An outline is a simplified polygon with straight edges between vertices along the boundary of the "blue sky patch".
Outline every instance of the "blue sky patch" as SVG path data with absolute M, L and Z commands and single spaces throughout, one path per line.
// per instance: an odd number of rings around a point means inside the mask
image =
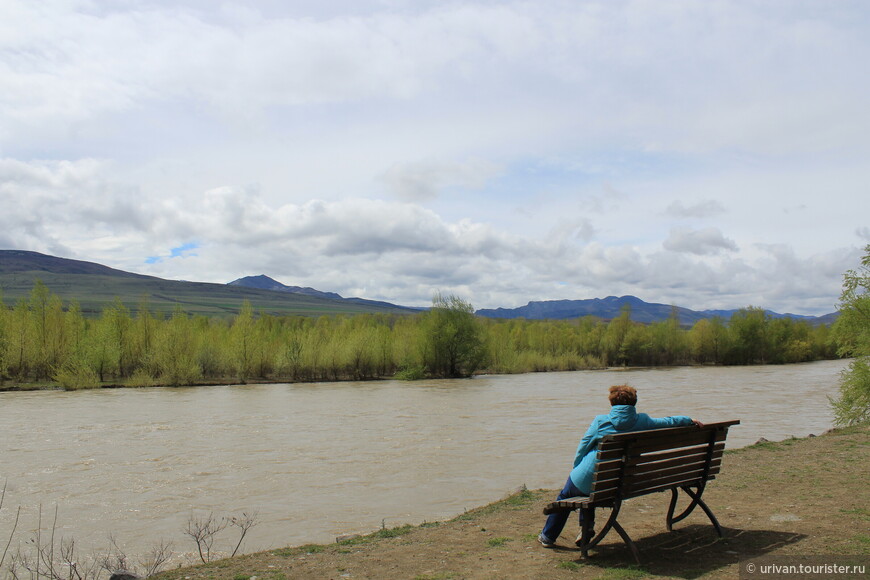
M 182 258 L 192 257 L 198 255 L 192 252 L 199 248 L 200 244 L 197 242 L 189 242 L 177 247 L 171 248 L 169 255 L 155 256 L 151 256 L 145 259 L 145 264 L 153 264 L 163 262 L 165 259 Z

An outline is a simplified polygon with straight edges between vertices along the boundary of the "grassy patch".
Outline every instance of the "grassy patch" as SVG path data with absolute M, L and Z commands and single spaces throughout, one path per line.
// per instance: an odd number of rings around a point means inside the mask
M 631 567 L 627 568 L 607 568 L 599 580 L 635 580 L 648 577 L 648 573 L 636 567 Z
M 418 527 L 425 528 L 437 527 L 442 524 L 440 523 L 442 522 L 425 522 L 425 521 Z
M 767 450 L 776 451 L 784 449 L 784 448 L 780 443 L 771 441 L 761 441 L 749 446 L 744 449 L 752 449 Z
M 289 557 L 305 554 L 313 554 L 322 552 L 326 549 L 324 545 L 316 544 L 307 544 L 296 547 L 290 547 L 273 550 L 272 553 L 277 556 L 290 558 Z
M 524 487 L 517 493 L 507 498 L 500 503 L 505 506 L 515 508 L 525 507 L 535 501 L 537 498 L 536 494 Z
M 500 501 L 466 512 L 454 518 L 459 521 L 471 521 L 478 517 L 485 516 L 506 509 L 513 510 L 524 509 L 533 503 L 551 492 L 544 490 L 531 491 L 524 487 L 520 491 Z
M 870 511 L 866 508 L 856 508 L 852 509 L 840 509 L 841 513 L 852 515 L 856 515 L 859 519 L 866 520 L 870 520 Z
M 852 543 L 855 547 L 857 554 L 870 554 L 870 535 L 864 534 L 858 534 L 851 539 Z
M 411 532 L 414 526 L 408 524 L 392 528 L 383 528 L 374 534 L 375 537 L 380 538 L 389 538 L 401 536 L 407 534 Z
M 800 438 L 792 436 L 782 441 L 761 441 L 754 444 L 735 449 L 726 449 L 725 453 L 729 455 L 750 452 L 754 450 L 771 450 L 776 451 L 785 449 L 800 441 L 804 441 L 812 438 L 808 437 Z M 841 437 L 847 437 L 864 431 L 865 426 L 859 425 L 854 426 L 831 429 L 825 436 L 834 438 Z M 865 440 L 859 441 L 849 440 L 837 443 L 849 446 L 862 445 L 870 445 L 870 440 Z
M 507 542 L 511 541 L 511 538 L 505 537 L 497 537 L 491 538 L 486 542 L 489 547 L 497 547 L 504 546 Z
M 383 528 L 374 533 L 367 535 L 354 537 L 338 542 L 339 545 L 343 546 L 363 544 L 379 539 L 398 537 L 409 533 L 415 528 L 410 523 L 402 526 L 398 526 L 393 528 Z
M 582 567 L 581 564 L 571 561 L 563 561 L 558 564 L 557 568 L 573 571 L 577 571 Z

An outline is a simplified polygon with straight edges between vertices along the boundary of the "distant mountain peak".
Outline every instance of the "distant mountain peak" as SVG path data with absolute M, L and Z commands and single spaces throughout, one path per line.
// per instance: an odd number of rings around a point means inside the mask
M 277 289 L 288 288 L 286 286 L 268 276 L 262 274 L 255 276 L 247 276 L 230 282 L 229 285 L 238 286 L 253 287 L 263 289 Z
M 281 283 L 266 275 L 263 274 L 259 275 L 242 277 L 227 284 L 233 286 L 238 286 L 298 294 L 341 300 L 344 298 L 335 292 L 323 292 L 309 287 L 289 286 Z

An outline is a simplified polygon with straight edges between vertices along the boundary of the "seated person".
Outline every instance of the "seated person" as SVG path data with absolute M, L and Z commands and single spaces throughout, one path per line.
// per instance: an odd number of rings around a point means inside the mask
M 578 445 L 573 464 L 573 468 L 563 489 L 557 497 L 556 501 L 579 496 L 588 496 L 591 491 L 593 475 L 597 461 L 597 447 L 601 438 L 610 434 L 692 425 L 703 425 L 687 416 L 674 416 L 662 418 L 654 418 L 636 411 L 637 393 L 636 389 L 627 385 L 610 386 L 609 395 L 611 410 L 609 414 L 596 416 Z M 568 519 L 570 512 L 565 511 L 550 514 L 537 540 L 545 547 L 553 547 Z M 575 543 L 580 544 L 581 539 L 579 535 Z M 582 510 L 580 514 L 581 528 L 583 515 Z

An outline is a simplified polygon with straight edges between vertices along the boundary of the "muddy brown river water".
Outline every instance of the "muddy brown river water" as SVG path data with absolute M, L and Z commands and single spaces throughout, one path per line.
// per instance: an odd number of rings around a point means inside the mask
M 58 510 L 56 536 L 74 537 L 80 549 L 103 549 L 110 532 L 129 553 L 140 553 L 164 538 L 182 553 L 194 547 L 182 532 L 191 515 L 258 513 L 259 524 L 249 532 L 243 551 L 334 540 L 337 535 L 448 518 L 506 495 L 521 486 L 555 488 L 563 485 L 578 441 L 594 415 L 607 412 L 606 388 L 625 381 L 639 389 L 639 410 L 653 415 L 686 414 L 703 421 L 742 420 L 728 435 L 731 448 L 750 444 L 762 437 L 772 440 L 820 433 L 833 425 L 827 397 L 836 393 L 838 376 L 846 361 L 826 361 L 799 365 L 592 371 L 475 377 L 467 380 L 408 382 L 391 381 L 78 391 L 0 392 L 0 483 L 7 482 L 6 500 L 0 513 L 0 538 L 6 544 L 18 506 L 22 514 L 14 542 L 23 542 L 36 530 L 40 504 L 44 531 Z M 219 542 L 233 544 L 229 534 Z

